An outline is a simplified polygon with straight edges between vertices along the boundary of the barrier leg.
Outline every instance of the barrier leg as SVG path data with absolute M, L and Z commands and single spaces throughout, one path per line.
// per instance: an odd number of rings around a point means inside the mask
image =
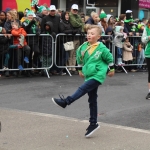
M 128 73 L 124 67 L 122 66 L 118 66 L 118 65 L 115 64 L 115 66 L 117 66 L 117 70 L 116 68 L 117 71 L 119 67 L 121 67 L 127 75 Z
M 66 69 L 70 77 L 71 76 L 72 76 L 70 72 L 66 66 L 65 70 Z
M 49 74 L 46 68 L 45 70 L 47 74 L 47 77 L 50 78 Z
M 122 66 L 121 66 L 125 73 L 128 74 L 128 73 L 124 67 Z

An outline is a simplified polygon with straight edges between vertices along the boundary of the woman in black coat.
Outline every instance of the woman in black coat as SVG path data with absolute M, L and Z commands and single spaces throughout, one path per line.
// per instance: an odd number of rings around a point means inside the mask
M 63 36 L 63 39 L 62 37 L 60 41 L 61 45 L 60 48 L 59 48 L 61 52 L 61 55 L 58 56 L 61 56 L 61 63 L 60 63 L 62 66 L 68 64 L 68 66 L 71 66 L 71 64 L 69 64 L 69 60 L 71 60 L 71 51 L 65 51 L 64 48 L 63 43 L 70 42 L 68 41 L 72 41 L 74 40 L 74 36 L 73 36 L 65 35 L 67 36 Z M 60 33 L 70 34 L 74 35 L 79 31 L 75 29 L 74 30 L 70 22 L 69 21 L 69 12 L 65 11 L 67 12 L 62 12 L 61 16 L 61 20 L 59 30 L 60 28 Z M 68 69 L 71 71 L 71 68 Z

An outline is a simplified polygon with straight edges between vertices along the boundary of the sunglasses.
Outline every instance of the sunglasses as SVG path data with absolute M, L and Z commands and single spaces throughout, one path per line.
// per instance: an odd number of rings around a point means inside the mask
M 79 11 L 77 9 L 73 9 L 73 11 Z

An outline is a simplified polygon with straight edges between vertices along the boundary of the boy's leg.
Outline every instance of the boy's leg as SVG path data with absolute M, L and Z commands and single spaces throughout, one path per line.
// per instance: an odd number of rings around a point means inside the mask
M 21 65 L 22 52 L 22 48 L 19 48 L 15 51 L 17 51 L 17 54 L 18 66 Z
M 25 53 L 25 57 L 29 58 L 30 52 L 30 47 L 27 45 L 25 45 L 23 49 Z
M 97 112 L 98 114 L 97 100 L 98 95 L 97 94 L 98 87 L 95 87 L 92 91 L 88 92 L 89 100 L 88 98 L 90 113 L 90 119 L 89 120 L 90 124 L 96 124 L 97 122 Z
M 74 101 L 78 99 L 87 93 L 98 87 L 101 83 L 93 79 L 92 79 L 90 80 L 89 80 L 85 82 L 84 83 L 84 84 L 80 86 L 77 90 L 72 96 L 68 96 L 67 98 L 59 98 L 61 99 L 52 98 L 52 101 L 59 106 L 64 108 L 68 105 L 69 105 L 74 102 Z
M 72 96 L 68 96 L 66 99 L 67 105 L 69 105 L 74 102 L 74 101 L 78 99 L 87 93 L 91 91 L 100 85 L 100 82 L 97 81 L 93 79 L 92 79 L 90 80 L 89 80 L 83 83 Z
M 89 120 L 90 124 L 88 128 L 85 130 L 87 131 L 85 135 L 87 137 L 91 136 L 100 126 L 97 124 L 97 115 L 98 111 L 97 102 L 97 96 L 98 98 L 97 93 L 98 87 L 96 87 L 96 88 L 89 92 L 88 91 L 89 98 L 88 103 L 89 101 L 90 114 L 90 118 Z

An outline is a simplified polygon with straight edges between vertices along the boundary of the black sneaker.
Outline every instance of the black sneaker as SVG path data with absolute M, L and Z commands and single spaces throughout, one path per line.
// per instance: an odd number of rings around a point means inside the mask
M 150 100 L 150 93 L 148 93 L 146 97 L 146 99 Z
M 97 124 L 93 125 L 88 125 L 90 126 L 86 129 L 87 131 L 85 135 L 85 137 L 89 137 L 99 128 L 101 127 Z
M 68 105 L 67 104 L 64 97 L 62 98 L 59 94 L 60 99 L 52 98 L 52 100 L 54 104 L 63 108 L 64 108 Z

